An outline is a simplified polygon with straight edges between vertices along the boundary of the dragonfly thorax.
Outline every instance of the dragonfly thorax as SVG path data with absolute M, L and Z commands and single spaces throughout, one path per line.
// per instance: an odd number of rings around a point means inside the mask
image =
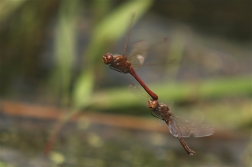
M 170 111 L 169 107 L 165 104 L 161 103 L 159 103 L 159 106 L 160 110 L 165 111 Z
M 157 107 L 154 111 L 154 112 L 164 120 L 168 120 L 171 115 L 170 110 L 168 106 L 162 103 L 159 103 Z

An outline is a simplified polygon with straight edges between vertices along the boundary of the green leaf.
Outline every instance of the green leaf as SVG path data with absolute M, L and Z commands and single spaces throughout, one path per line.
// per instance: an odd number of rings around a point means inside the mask
M 97 25 L 93 32 L 93 38 L 88 47 L 86 48 L 88 48 L 84 53 L 84 55 L 88 55 L 89 60 L 88 60 L 92 65 L 92 61 L 96 60 L 96 58 L 101 57 L 100 52 L 102 50 L 96 49 L 99 48 L 104 48 L 108 42 L 109 41 L 115 41 L 119 39 L 123 34 L 124 36 L 127 29 L 128 29 L 132 14 L 135 13 L 135 17 L 134 22 L 136 22 L 147 10 L 151 5 L 152 4 L 152 0 L 138 0 L 136 1 L 130 1 L 124 4 L 113 11 L 103 20 Z
M 83 72 L 78 79 L 75 84 L 73 94 L 73 107 L 75 108 L 79 108 L 87 106 L 90 102 L 92 91 L 93 90 L 94 78 L 92 71 L 93 70 L 85 70 L 87 71 L 83 71 Z
M 0 7 L 0 23 L 2 23 L 8 18 L 12 15 L 13 15 L 16 10 L 28 0 L 20 0 L 12 1 L 4 0 L 6 1 L 1 1 L 0 4 L 1 4 Z
M 56 37 L 55 42 L 55 68 L 51 76 L 51 81 L 53 84 L 53 90 L 54 94 L 60 94 L 60 100 L 62 105 L 67 105 L 69 101 L 70 93 L 70 85 L 72 77 L 72 72 L 74 65 L 76 57 L 75 50 L 76 44 L 75 40 L 76 34 L 76 26 L 77 20 L 76 18 L 78 14 L 78 6 L 79 2 L 77 1 L 69 2 L 71 1 L 64 0 L 61 4 L 60 8 L 57 22 L 55 30 Z

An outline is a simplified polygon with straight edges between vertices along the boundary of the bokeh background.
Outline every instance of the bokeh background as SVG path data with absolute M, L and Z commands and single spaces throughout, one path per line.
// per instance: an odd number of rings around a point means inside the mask
M 251 0 L 213 1 L 184 0 L 176 1 L 164 1 L 142 0 L 131 1 L 101 0 L 90 1 L 64 0 L 60 1 L 52 0 L 0 0 L 0 7 L 0 125 L 0 166 L 5 167 L 92 166 L 96 167 L 129 166 L 179 166 L 183 167 L 196 166 L 212 166 L 216 167 L 229 166 L 252 166 L 252 154 L 251 133 L 252 122 L 251 85 L 251 35 L 252 25 Z M 177 139 L 170 134 L 166 124 L 151 116 L 147 107 L 127 89 L 129 84 L 139 85 L 132 76 L 111 70 L 101 60 L 102 55 L 108 52 L 122 54 L 126 35 L 132 13 L 136 14 L 130 40 L 131 48 L 134 42 L 143 40 L 152 43 L 168 37 L 168 42 L 150 52 L 147 61 L 164 64 L 159 66 L 142 67 L 136 71 L 152 90 L 159 95 L 159 99 L 170 106 L 174 115 L 193 121 L 210 125 L 215 128 L 215 134 L 209 137 L 185 139 L 189 147 L 196 151 L 196 155 L 188 156 Z

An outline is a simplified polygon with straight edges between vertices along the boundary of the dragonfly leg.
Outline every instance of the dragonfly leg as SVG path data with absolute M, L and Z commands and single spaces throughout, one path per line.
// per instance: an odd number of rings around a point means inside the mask
M 115 68 L 111 66 L 109 66 L 109 68 L 118 72 L 125 73 L 125 74 L 127 73 L 119 69 Z
M 163 118 L 155 113 L 153 110 L 151 113 L 151 115 L 159 119 L 163 120 Z

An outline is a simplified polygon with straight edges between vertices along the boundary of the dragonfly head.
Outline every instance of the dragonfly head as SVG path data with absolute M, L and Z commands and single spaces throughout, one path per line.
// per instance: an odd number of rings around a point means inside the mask
M 105 53 L 107 54 L 103 55 L 102 59 L 105 64 L 111 64 L 113 61 L 113 55 L 110 53 Z
M 153 110 L 157 108 L 158 106 L 159 105 L 157 100 L 151 100 L 153 99 L 149 100 L 148 101 L 148 105 L 147 103 L 148 108 L 152 109 Z

